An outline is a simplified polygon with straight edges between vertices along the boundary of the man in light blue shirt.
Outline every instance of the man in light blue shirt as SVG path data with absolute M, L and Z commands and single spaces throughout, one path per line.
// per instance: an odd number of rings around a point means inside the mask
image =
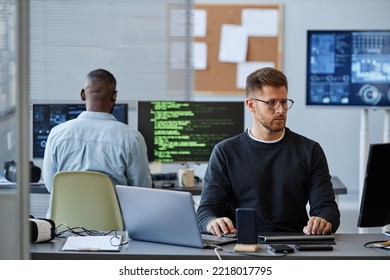
M 86 111 L 81 113 L 77 118 L 53 127 L 48 137 L 43 163 L 43 178 L 47 189 L 51 194 L 53 186 L 53 177 L 58 171 L 85 170 L 101 172 L 109 175 L 114 185 L 131 185 L 145 187 L 152 187 L 152 182 L 148 162 L 146 145 L 143 137 L 138 131 L 119 121 L 111 114 L 115 104 L 117 94 L 115 77 L 109 72 L 103 69 L 97 69 L 88 74 L 84 87 L 80 94 L 82 100 L 86 102 Z M 51 202 L 46 216 L 50 218 L 51 208 Z

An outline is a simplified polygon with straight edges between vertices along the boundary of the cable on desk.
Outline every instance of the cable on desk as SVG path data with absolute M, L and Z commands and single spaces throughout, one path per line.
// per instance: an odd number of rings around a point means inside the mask
M 364 247 L 369 249 L 374 248 L 385 250 L 390 250 L 390 240 L 380 240 L 378 241 L 371 241 L 364 244 Z
M 115 238 L 116 239 L 122 240 L 121 239 L 117 234 L 117 232 L 118 231 L 114 230 L 114 236 L 110 238 L 110 244 L 113 246 L 119 246 L 117 247 L 122 246 L 128 244 L 128 241 L 126 240 L 123 242 L 119 242 L 119 244 L 113 244 L 112 240 Z
M 244 253 L 237 253 L 239 252 L 225 250 L 221 247 L 217 245 L 208 245 L 214 248 L 214 251 L 217 256 L 219 260 L 223 260 L 222 259 L 218 251 L 218 250 L 223 252 L 235 255 L 245 256 L 258 257 L 265 257 L 269 258 L 270 257 L 275 258 L 279 258 L 287 256 L 289 253 L 286 251 L 280 254 L 276 254 L 272 255 L 268 254 L 262 254 Z
M 214 251 L 217 256 L 219 260 L 223 260 L 222 259 L 218 251 L 218 250 L 222 250 L 222 248 L 218 246 L 217 245 L 214 249 Z
M 128 244 L 128 241 L 126 240 L 123 242 L 119 242 L 118 244 L 114 244 L 113 240 L 116 239 L 121 240 L 121 239 L 118 235 L 116 230 L 112 230 L 107 232 L 103 231 L 92 230 L 84 229 L 86 228 L 80 226 L 71 228 L 65 224 L 63 223 L 56 227 L 56 237 L 68 237 L 66 236 L 61 236 L 66 233 L 70 233 L 81 236 L 104 236 L 108 235 L 114 231 L 114 235 L 110 238 L 110 245 L 119 247 Z M 60 226 L 64 226 L 68 229 L 58 232 L 57 231 Z
M 85 235 L 90 236 L 101 236 L 108 235 L 113 232 L 114 232 L 114 230 L 108 231 L 109 232 L 94 230 L 90 230 L 85 228 L 81 226 L 71 228 L 67 225 L 63 223 L 60 223 L 56 228 L 56 237 L 63 237 L 62 235 L 66 233 L 71 233 L 76 235 L 85 236 Z M 58 231 L 58 229 L 61 227 L 59 226 L 64 226 L 68 229 L 62 231 Z

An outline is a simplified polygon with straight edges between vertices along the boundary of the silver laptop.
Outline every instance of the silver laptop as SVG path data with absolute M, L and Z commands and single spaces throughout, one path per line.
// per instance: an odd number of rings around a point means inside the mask
M 177 191 L 117 185 L 116 190 L 120 205 L 126 229 L 130 239 L 137 240 L 162 243 L 200 248 L 208 248 L 229 243 L 236 242 L 236 238 L 219 237 L 201 234 L 196 216 L 194 205 L 191 193 L 184 191 Z

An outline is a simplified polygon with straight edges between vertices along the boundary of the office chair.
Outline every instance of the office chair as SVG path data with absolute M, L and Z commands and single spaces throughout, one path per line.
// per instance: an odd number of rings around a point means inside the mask
M 109 231 L 114 229 L 119 231 L 123 230 L 123 221 L 119 204 L 113 184 L 109 177 L 105 174 L 92 171 L 63 171 L 55 174 L 53 184 L 51 219 L 55 221 L 56 225 L 65 224 L 69 227 L 76 227 L 81 226 L 89 230 L 96 230 Z

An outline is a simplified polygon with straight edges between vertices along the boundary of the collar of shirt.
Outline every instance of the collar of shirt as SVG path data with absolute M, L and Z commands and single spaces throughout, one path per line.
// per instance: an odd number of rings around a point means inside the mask
M 283 132 L 280 138 L 275 140 L 270 141 L 266 141 L 258 139 L 253 136 L 251 132 L 251 129 L 248 129 L 248 133 L 250 137 L 254 140 L 258 142 L 265 143 L 269 144 L 274 143 L 281 141 L 284 137 L 285 133 L 285 129 L 283 129 Z
M 112 114 L 104 112 L 96 112 L 88 111 L 84 111 L 77 117 L 79 118 L 96 119 L 116 120 L 117 120 Z

